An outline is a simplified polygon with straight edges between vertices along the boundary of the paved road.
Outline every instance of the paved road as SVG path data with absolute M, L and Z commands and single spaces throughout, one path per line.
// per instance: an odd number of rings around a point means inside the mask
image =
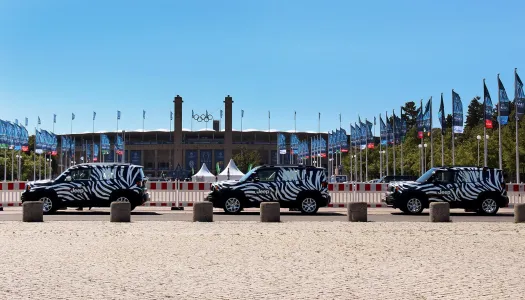
M 192 208 L 187 208 L 183 211 L 172 211 L 167 208 L 137 208 L 132 214 L 132 221 L 191 221 L 192 217 Z M 44 220 L 55 221 L 104 221 L 109 220 L 109 209 L 105 208 L 93 208 L 90 212 L 89 210 L 79 211 L 71 208 L 64 211 L 59 211 L 53 215 L 48 215 L 44 216 Z M 374 222 L 428 222 L 429 217 L 426 209 L 423 214 L 415 216 L 402 214 L 399 210 L 387 208 L 369 208 L 368 213 L 368 220 Z M 307 215 L 303 215 L 299 212 L 291 212 L 286 209 L 281 209 L 281 221 L 346 221 L 346 209 L 326 209 L 322 209 L 315 215 L 311 216 Z M 474 213 L 466 213 L 462 210 L 453 209 L 451 212 L 451 218 L 453 222 L 513 222 L 513 209 L 500 209 L 500 212 L 495 216 L 480 216 Z M 259 221 L 259 209 L 248 209 L 237 215 L 230 215 L 226 214 L 220 209 L 214 209 L 214 221 Z M 22 208 L 5 208 L 4 212 L 0 212 L 0 221 L 17 221 L 21 220 Z

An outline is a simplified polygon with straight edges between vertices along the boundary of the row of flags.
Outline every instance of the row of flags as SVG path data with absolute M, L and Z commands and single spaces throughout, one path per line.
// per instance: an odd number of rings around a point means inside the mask
M 42 129 L 38 130 L 37 128 L 35 138 L 35 153 L 40 154 L 44 153 L 45 154 L 49 154 L 54 156 L 57 155 L 57 137 L 54 133 L 50 133 L 50 132 Z
M 354 125 L 350 125 L 350 137 L 351 141 L 350 142 L 352 147 L 359 147 L 362 149 L 367 149 L 365 148 L 374 149 L 374 137 L 372 132 L 372 128 L 374 124 L 366 119 L 364 124 L 358 116 L 358 122 L 354 123 Z M 375 124 L 375 119 L 374 122 Z
M 27 129 L 23 126 L 19 124 L 17 119 L 14 123 L 8 121 L 0 120 L 0 149 L 7 149 L 27 152 L 29 149 L 29 137 Z
M 327 154 L 342 153 L 348 152 L 348 137 L 346 131 L 342 128 L 341 128 L 328 132 L 328 140 L 327 140 L 320 136 L 311 137 L 310 143 L 307 141 L 301 141 L 296 134 L 290 134 L 290 143 L 289 148 L 292 155 L 297 155 L 299 159 L 306 159 L 312 157 L 326 157 Z M 279 154 L 287 154 L 287 141 L 286 136 L 282 133 L 277 133 L 277 147 L 279 151 Z

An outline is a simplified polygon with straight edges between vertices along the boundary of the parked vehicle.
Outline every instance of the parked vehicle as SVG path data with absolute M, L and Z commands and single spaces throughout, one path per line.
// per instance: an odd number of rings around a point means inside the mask
M 32 201 L 42 201 L 44 205 L 43 209 L 44 213 L 52 213 L 59 209 L 70 207 L 108 207 L 114 201 L 130 202 L 132 211 L 137 206 L 141 205 L 150 199 L 146 187 L 146 183 L 147 179 L 144 175 L 142 166 L 118 163 L 88 163 L 75 165 L 71 167 L 53 180 L 29 182 L 21 197 L 21 202 Z
M 502 170 L 493 168 L 467 167 L 440 167 L 431 169 L 414 182 L 397 182 L 389 184 L 388 191 L 384 200 L 388 205 L 401 210 L 406 213 L 413 214 L 420 214 L 424 208 L 428 208 L 431 202 L 449 202 L 451 208 L 463 208 L 468 211 L 475 211 L 481 214 L 485 214 L 492 215 L 496 214 L 500 207 L 507 207 L 509 202 Z
M 379 179 L 376 183 L 386 183 L 402 181 L 414 181 L 418 179 L 418 177 L 416 176 L 397 175 L 388 175 L 390 176 L 385 176 Z
M 315 214 L 319 208 L 327 206 L 331 200 L 328 190 L 328 184 L 325 169 L 311 166 L 293 165 L 265 165 L 254 168 L 246 174 L 238 181 L 224 181 L 212 183 L 211 187 L 211 191 L 207 197 L 208 201 L 212 202 L 214 207 L 223 208 L 226 213 L 239 213 L 243 208 L 254 207 L 259 207 L 261 202 L 279 202 L 282 208 L 299 209 L 302 213 L 309 214 Z

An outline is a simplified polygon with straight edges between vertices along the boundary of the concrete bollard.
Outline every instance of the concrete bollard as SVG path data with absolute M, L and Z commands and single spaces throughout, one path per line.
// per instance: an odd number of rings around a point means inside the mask
M 524 223 L 525 221 L 525 203 L 518 203 L 520 204 L 515 204 L 514 209 L 514 222 L 517 223 Z
M 280 222 L 280 204 L 277 202 L 265 202 L 260 204 L 260 221 L 263 222 Z
M 213 222 L 213 203 L 209 202 L 195 202 L 193 208 L 193 222 Z
M 117 202 L 115 201 L 111 203 L 110 208 L 110 222 L 130 222 L 131 217 L 131 204 L 128 202 Z
M 30 201 L 28 202 L 24 202 L 23 205 L 23 222 L 43 222 L 43 202 L 39 201 Z
M 432 202 L 430 205 L 430 222 L 450 222 L 450 204 L 447 202 Z
M 351 202 L 353 203 L 349 203 L 347 210 L 348 221 L 351 222 L 367 222 L 367 203 L 363 202 Z

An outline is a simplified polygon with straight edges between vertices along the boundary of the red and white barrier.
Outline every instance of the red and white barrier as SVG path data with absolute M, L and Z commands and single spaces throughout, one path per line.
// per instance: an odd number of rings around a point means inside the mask
M 152 200 L 144 204 L 144 206 L 155 207 L 192 207 L 193 203 L 203 201 L 210 191 L 211 183 L 183 182 L 148 182 L 148 189 Z M 346 208 L 349 203 L 354 202 L 365 202 L 369 203 L 369 207 L 385 207 L 386 205 L 381 202 L 385 192 L 387 191 L 388 184 L 354 183 L 334 183 L 329 185 L 328 189 L 332 199 L 331 203 L 328 207 L 341 208 Z M 20 198 L 21 194 L 25 188 L 26 182 L 0 182 L 0 207 L 12 207 L 21 206 Z M 511 207 L 516 203 L 525 203 L 525 184 L 508 184 L 507 189 Z

